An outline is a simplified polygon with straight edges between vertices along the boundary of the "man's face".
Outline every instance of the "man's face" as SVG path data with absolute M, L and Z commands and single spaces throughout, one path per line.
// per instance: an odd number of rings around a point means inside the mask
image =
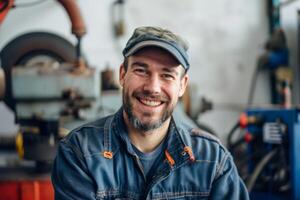
M 133 127 L 140 131 L 145 132 L 158 128 L 167 120 L 169 119 L 178 100 L 183 94 L 187 85 L 188 77 L 184 72 L 184 69 L 172 55 L 164 50 L 156 47 L 148 47 L 143 49 L 142 49 L 132 56 L 128 57 L 128 62 L 127 71 L 122 64 L 120 70 L 120 83 L 123 88 L 123 105 L 126 117 Z

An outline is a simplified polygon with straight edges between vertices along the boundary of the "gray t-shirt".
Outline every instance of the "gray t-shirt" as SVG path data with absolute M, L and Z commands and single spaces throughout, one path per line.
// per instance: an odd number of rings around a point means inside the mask
M 160 145 L 153 151 L 148 153 L 144 153 L 139 150 L 132 144 L 133 149 L 138 156 L 142 164 L 144 172 L 147 178 L 152 177 L 151 173 L 152 174 L 156 172 L 150 169 L 155 168 L 156 163 L 160 162 L 163 158 L 165 146 L 165 142 L 163 140 Z M 150 174 L 148 173 L 151 172 Z
M 124 120 L 122 116 L 120 116 L 116 119 L 120 122 L 119 123 L 120 126 L 117 126 L 117 131 L 121 132 L 120 133 L 120 135 L 126 142 L 127 145 L 131 144 L 132 150 L 136 153 L 140 160 L 143 168 L 144 173 L 148 181 L 151 180 L 156 171 L 156 166 L 160 166 L 164 159 L 164 149 L 165 151 L 167 145 L 166 143 L 168 135 L 166 137 L 157 148 L 153 151 L 149 153 L 144 153 L 140 151 L 132 144 L 127 132 L 127 129 Z

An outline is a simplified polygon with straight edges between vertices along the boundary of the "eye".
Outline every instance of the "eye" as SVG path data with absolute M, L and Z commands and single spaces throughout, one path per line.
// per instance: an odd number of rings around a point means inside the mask
M 146 69 L 142 68 L 136 68 L 133 70 L 136 74 L 143 75 L 147 74 L 147 73 Z
M 173 75 L 169 74 L 163 74 L 162 77 L 166 80 L 174 80 L 175 78 Z

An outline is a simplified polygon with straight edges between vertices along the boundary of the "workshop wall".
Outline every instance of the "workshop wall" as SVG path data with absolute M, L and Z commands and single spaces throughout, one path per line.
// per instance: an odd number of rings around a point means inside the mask
M 193 108 L 200 106 L 200 97 L 204 97 L 212 101 L 215 106 L 214 110 L 206 112 L 199 117 L 200 121 L 209 125 L 224 139 L 225 135 L 234 124 L 247 101 L 250 86 L 250 82 L 256 63 L 256 59 L 261 52 L 268 35 L 268 28 L 265 1 L 257 0 L 214 0 L 210 1 L 188 0 L 141 0 L 137 1 L 131 0 L 125 1 L 124 13 L 125 21 L 125 33 L 122 37 L 116 38 L 113 31 L 111 10 L 112 0 L 77 0 L 87 25 L 87 35 L 82 39 L 83 51 L 90 64 L 100 69 L 109 66 L 117 71 L 122 59 L 121 50 L 135 27 L 146 25 L 153 25 L 165 27 L 184 36 L 189 41 L 191 58 L 190 81 L 193 86 L 192 92 Z M 58 3 L 53 0 L 49 0 L 35 6 L 13 9 L 0 27 L 0 48 L 15 37 L 25 32 L 34 31 L 49 31 L 60 35 L 75 43 L 75 38 L 70 32 L 70 26 L 68 17 Z M 255 102 L 264 103 L 270 101 L 265 77 L 262 73 L 258 79 Z M 10 125 L 4 120 L 9 112 L 1 104 L 0 109 L 0 130 L 8 132 L 15 128 L 10 114 Z M 28 2 L 28 0 L 16 0 L 16 5 Z

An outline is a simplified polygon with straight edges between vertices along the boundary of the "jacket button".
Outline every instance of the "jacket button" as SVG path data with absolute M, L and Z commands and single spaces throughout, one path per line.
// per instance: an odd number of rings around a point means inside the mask
M 184 151 L 180 153 L 182 154 L 180 155 L 185 156 L 186 154 L 186 152 Z

